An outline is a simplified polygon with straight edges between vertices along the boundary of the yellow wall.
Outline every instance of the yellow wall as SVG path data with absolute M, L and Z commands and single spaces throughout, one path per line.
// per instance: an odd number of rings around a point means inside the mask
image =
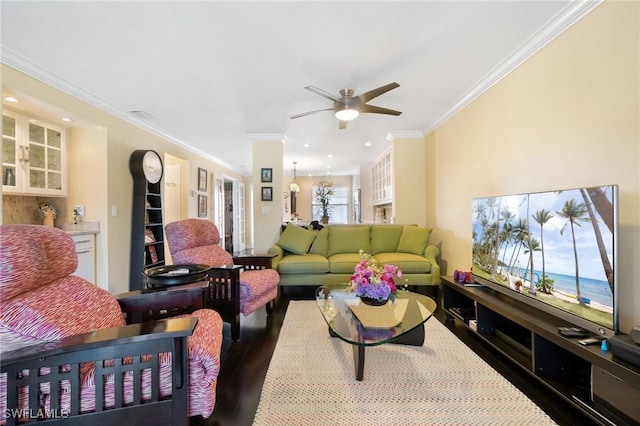
M 425 141 L 417 138 L 408 138 L 402 139 L 394 138 L 391 143 L 393 177 L 392 178 L 393 203 L 391 216 L 395 224 L 414 224 L 425 227 L 426 207 L 428 199 L 434 193 L 427 185 L 427 174 L 430 169 L 426 166 Z M 429 194 L 424 197 L 418 197 L 417 194 Z
M 282 159 L 284 134 L 275 140 L 255 140 L 253 144 L 253 193 L 254 243 L 255 253 L 266 253 L 269 248 L 278 239 L 280 226 L 282 222 L 282 213 L 284 208 L 283 189 L 283 168 Z M 272 168 L 272 182 L 261 183 L 261 168 Z M 262 201 L 262 187 L 271 187 L 273 201 Z
M 620 212 L 619 265 L 621 331 L 628 332 L 633 324 L 640 324 L 640 153 L 640 45 L 640 2 L 605 2 L 427 137 L 427 145 L 433 143 L 435 148 L 436 228 L 431 241 L 441 242 L 444 274 L 452 274 L 455 268 L 469 270 L 471 259 L 471 199 L 479 197 L 617 183 L 619 187 Z
M 129 157 L 135 149 L 155 149 L 164 159 L 164 154 L 168 153 L 188 162 L 188 179 L 185 185 L 185 194 L 197 190 L 197 170 L 199 166 L 213 173 L 222 173 L 232 178 L 241 179 L 241 176 L 170 141 L 128 123 L 11 68 L 2 64 L 2 85 L 13 89 L 74 114 L 79 115 L 107 130 L 106 149 L 102 141 L 99 146 L 99 155 L 92 157 L 92 168 L 85 167 L 73 178 L 95 182 L 95 185 L 78 185 L 69 197 L 87 204 L 93 203 L 97 205 L 106 206 L 107 212 L 103 211 L 95 217 L 92 208 L 87 210 L 87 221 L 100 221 L 101 232 L 98 238 L 104 241 L 104 252 L 97 258 L 98 278 L 106 280 L 108 284 L 98 283 L 113 293 L 126 292 L 129 288 L 129 255 L 131 223 L 132 180 L 129 168 Z M 195 217 L 195 204 L 183 215 Z M 85 201 L 101 197 L 103 202 Z M 113 208 L 117 209 L 117 217 L 111 214 Z M 190 203 L 196 203 L 196 197 L 190 197 Z M 211 151 L 221 148 L 211 145 Z M 209 189 L 212 184 L 209 178 Z
M 74 165 L 69 171 L 69 195 L 67 199 L 67 217 L 71 219 L 75 205 L 85 205 L 85 216 L 83 220 L 87 222 L 100 222 L 102 231 L 95 236 L 96 284 L 101 287 L 108 290 L 108 238 L 109 208 L 107 197 L 96 197 L 96 188 L 101 188 L 108 175 L 105 160 L 108 148 L 107 135 L 107 129 L 101 126 L 71 128 L 69 132 L 68 163 Z

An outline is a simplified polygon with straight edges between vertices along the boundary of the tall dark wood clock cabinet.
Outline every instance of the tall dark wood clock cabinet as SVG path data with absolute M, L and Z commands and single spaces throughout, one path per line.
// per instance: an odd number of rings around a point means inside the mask
M 149 267 L 161 266 L 165 264 L 163 219 L 161 189 L 161 180 L 163 173 L 163 165 L 160 156 L 154 150 L 135 150 L 130 157 L 130 169 L 133 179 L 132 221 L 131 232 L 130 273 L 130 290 L 140 290 L 144 288 L 143 271 Z

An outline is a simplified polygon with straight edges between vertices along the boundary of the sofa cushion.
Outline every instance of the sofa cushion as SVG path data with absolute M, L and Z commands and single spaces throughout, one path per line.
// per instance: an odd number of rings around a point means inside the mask
M 291 254 L 284 257 L 278 264 L 277 268 L 279 273 L 284 274 L 311 274 L 316 273 L 320 274 L 329 272 L 329 262 L 327 258 L 321 255 L 315 254 L 299 255 Z
M 326 257 L 327 256 L 329 241 L 328 243 L 329 233 L 329 227 L 324 227 L 318 231 L 312 231 L 316 233 L 316 236 L 309 250 L 308 254 L 318 254 Z
M 341 253 L 353 253 L 358 254 L 360 250 L 370 253 L 371 251 L 370 240 L 370 227 L 367 225 L 339 225 L 337 226 L 329 226 L 329 239 L 328 256 Z
M 419 255 L 423 255 L 431 234 L 431 228 L 427 228 L 414 226 L 405 226 L 402 232 L 399 243 L 398 242 L 397 252 L 408 253 Z
M 337 274 L 353 274 L 356 265 L 361 259 L 359 253 L 342 253 L 340 254 L 336 254 L 329 257 L 329 272 Z
M 371 225 L 371 254 L 390 252 L 396 252 L 404 227 L 403 225 Z
M 316 237 L 315 233 L 313 232 L 293 224 L 289 223 L 276 244 L 288 251 L 295 254 L 302 255 L 307 253 L 312 243 Z
M 397 266 L 401 270 L 403 274 L 420 274 L 429 273 L 431 270 L 431 262 L 423 257 L 418 255 L 406 253 L 380 253 L 373 256 L 382 264 L 388 264 Z

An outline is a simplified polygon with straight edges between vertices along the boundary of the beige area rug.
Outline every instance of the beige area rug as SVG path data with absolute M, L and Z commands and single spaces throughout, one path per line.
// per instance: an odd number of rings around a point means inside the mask
M 366 348 L 364 381 L 356 382 L 351 345 L 328 335 L 328 329 L 314 301 L 291 301 L 266 377 L 253 426 L 354 425 L 510 425 L 554 425 L 553 420 L 513 385 L 480 358 L 434 317 L 426 323 L 426 340 L 422 347 L 389 344 Z

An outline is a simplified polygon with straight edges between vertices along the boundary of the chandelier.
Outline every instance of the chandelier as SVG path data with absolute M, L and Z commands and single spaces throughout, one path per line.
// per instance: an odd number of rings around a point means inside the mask
M 300 189 L 298 184 L 296 182 L 296 166 L 297 162 L 293 162 L 293 180 L 290 185 L 290 191 L 295 193 L 299 192 Z

